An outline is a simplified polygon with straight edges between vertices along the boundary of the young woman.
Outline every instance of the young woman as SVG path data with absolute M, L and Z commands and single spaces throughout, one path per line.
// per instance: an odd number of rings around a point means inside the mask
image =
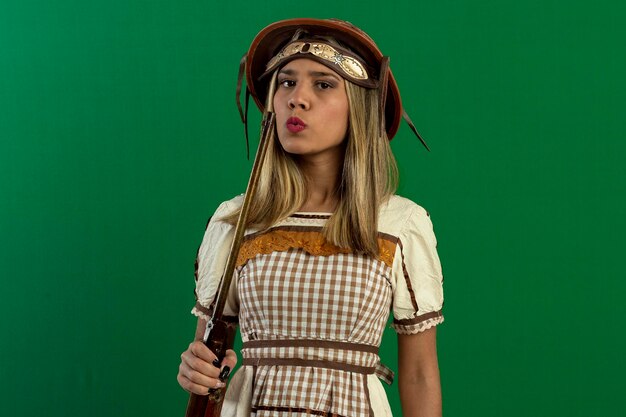
M 389 383 L 392 373 L 379 362 L 378 349 L 391 308 L 394 318 L 393 327 L 398 334 L 399 388 L 404 416 L 441 417 L 441 396 L 436 347 L 436 325 L 443 322 L 443 278 L 432 224 L 425 208 L 395 194 L 398 171 L 388 142 L 397 131 L 403 113 L 398 87 L 388 67 L 388 60 L 366 34 L 349 23 L 336 20 L 294 19 L 275 23 L 262 30 L 254 40 L 244 63 L 249 92 L 263 111 L 273 106 L 276 119 L 256 194 L 253 199 L 226 310 L 238 322 L 243 342 L 241 365 L 228 386 L 221 416 L 392 416 L 380 378 Z M 196 339 L 183 354 L 177 381 L 187 391 L 201 395 L 223 386 L 222 377 L 237 363 L 237 355 L 231 349 L 222 363 L 213 363 L 216 357 L 201 341 L 223 271 L 242 199 L 241 195 L 220 205 L 208 224 L 197 256 L 197 303 L 192 312 L 198 316 Z

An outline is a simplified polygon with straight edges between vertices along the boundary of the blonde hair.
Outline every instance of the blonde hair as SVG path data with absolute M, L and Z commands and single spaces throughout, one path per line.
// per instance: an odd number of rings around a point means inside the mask
M 345 144 L 345 154 L 341 176 L 337 190 L 338 206 L 327 222 L 322 232 L 326 240 L 342 248 L 349 248 L 355 252 L 377 257 L 379 253 L 378 240 L 378 207 L 396 192 L 398 180 L 397 166 L 386 133 L 381 135 L 378 90 L 364 88 L 345 80 L 345 86 L 349 104 L 349 126 Z M 294 157 L 283 150 L 273 126 L 256 193 L 251 203 L 246 225 L 266 229 L 297 211 L 305 203 L 308 193 L 306 179 Z M 239 209 L 222 218 L 228 223 L 235 224 L 239 215 Z M 275 198 L 275 190 L 281 190 L 283 198 Z M 268 96 L 266 106 L 274 99 Z

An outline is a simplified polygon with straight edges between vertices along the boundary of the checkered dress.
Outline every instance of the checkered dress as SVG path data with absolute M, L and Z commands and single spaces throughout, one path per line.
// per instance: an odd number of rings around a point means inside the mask
M 238 259 L 236 274 L 225 312 L 238 317 L 243 344 L 241 369 L 234 375 L 228 390 L 222 416 L 297 416 L 312 415 L 346 417 L 391 415 L 382 387 L 373 374 L 390 382 L 390 373 L 379 363 L 378 350 L 390 310 L 394 313 L 394 328 L 400 333 L 417 333 L 442 322 L 441 308 L 443 303 L 441 267 L 436 252 L 436 242 L 428 214 L 424 209 L 408 200 L 396 196 L 381 209 L 379 241 L 381 255 L 378 259 L 352 253 L 325 242 L 321 231 L 329 215 L 297 213 L 266 231 L 247 231 Z M 222 204 L 208 226 L 197 259 L 197 303 L 193 312 L 202 318 L 209 314 L 217 286 L 215 278 L 223 264 L 232 238 L 232 227 L 219 221 L 219 217 L 236 206 L 240 198 Z

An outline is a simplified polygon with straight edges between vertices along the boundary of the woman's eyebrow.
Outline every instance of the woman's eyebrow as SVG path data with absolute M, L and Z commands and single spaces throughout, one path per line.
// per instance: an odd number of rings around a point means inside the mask
M 310 71 L 309 70 L 308 75 L 314 77 L 324 77 L 326 76 L 334 78 L 338 80 L 340 80 L 340 79 L 336 74 L 320 71 Z M 284 74 L 290 76 L 297 76 L 298 72 L 292 69 L 281 69 L 278 74 Z
M 309 75 L 312 76 L 322 77 L 326 76 L 334 78 L 338 80 L 339 80 L 339 77 L 336 75 L 332 73 L 317 71 L 309 71 Z

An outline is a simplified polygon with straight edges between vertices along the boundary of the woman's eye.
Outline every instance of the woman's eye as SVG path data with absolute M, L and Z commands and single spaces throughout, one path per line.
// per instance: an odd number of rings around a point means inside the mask
M 327 89 L 334 87 L 329 83 L 321 81 L 321 82 L 318 83 L 318 88 L 323 89 Z
M 293 87 L 295 84 L 295 82 L 291 80 L 282 80 L 278 82 L 281 87 Z

